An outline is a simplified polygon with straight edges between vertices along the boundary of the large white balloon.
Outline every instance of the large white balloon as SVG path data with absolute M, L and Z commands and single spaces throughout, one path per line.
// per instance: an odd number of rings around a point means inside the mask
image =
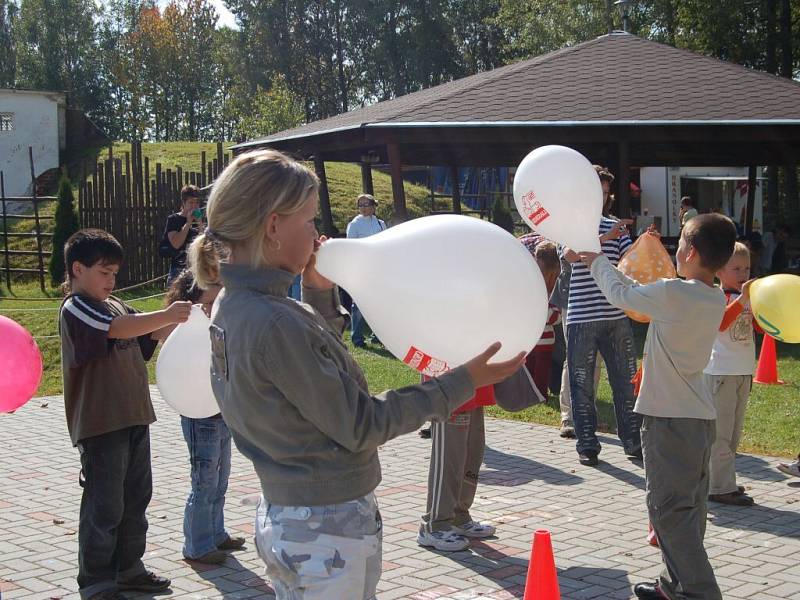
M 212 390 L 210 373 L 211 359 L 211 344 L 209 330 L 210 321 L 203 311 L 200 305 L 193 305 L 187 322 L 177 326 L 164 343 L 156 364 L 156 382 L 164 400 L 181 415 L 192 418 L 205 418 L 218 414 L 220 411 Z
M 520 352 L 529 352 L 541 336 L 546 318 L 548 300 L 544 280 L 534 260 L 521 243 L 501 228 L 476 218 L 454 215 L 441 215 L 415 219 L 364 239 L 337 239 L 326 242 L 319 250 L 316 266 L 320 273 L 339 284 L 351 294 L 369 324 L 388 350 L 414 368 L 429 375 L 437 375 L 470 359 L 498 340 L 504 345 L 493 361 L 507 360 Z
M 515 174 L 513 190 L 515 203 L 520 214 L 533 229 L 545 237 L 577 251 L 601 252 L 598 229 L 602 214 L 603 194 L 600 180 L 592 164 L 579 152 L 565 146 L 552 145 L 536 148 L 522 160 Z

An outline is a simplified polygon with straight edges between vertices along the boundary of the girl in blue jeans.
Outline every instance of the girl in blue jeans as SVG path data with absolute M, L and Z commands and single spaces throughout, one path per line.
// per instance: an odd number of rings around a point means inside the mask
M 225 531 L 223 511 L 231 464 L 231 435 L 220 413 L 206 418 L 189 418 L 181 415 L 182 430 L 189 450 L 191 469 L 191 491 L 187 499 L 184 514 L 184 540 L 183 554 L 187 559 L 207 564 L 220 564 L 228 557 L 224 550 L 236 550 L 244 546 L 245 538 L 231 536 Z M 178 299 L 201 304 L 205 313 L 210 316 L 211 307 L 221 287 L 216 284 L 205 291 L 196 286 L 191 272 L 187 270 L 180 274 L 172 283 L 166 295 L 165 302 L 170 303 Z M 169 327 L 160 337 L 165 337 L 173 330 Z

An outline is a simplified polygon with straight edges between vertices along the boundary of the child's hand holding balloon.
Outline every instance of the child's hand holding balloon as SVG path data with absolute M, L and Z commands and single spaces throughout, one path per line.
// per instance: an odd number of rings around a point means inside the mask
M 600 256 L 600 253 L 590 252 L 579 252 L 580 259 L 587 267 L 591 267 L 592 263 Z
M 170 320 L 169 322 L 177 324 L 180 323 L 184 323 L 188 320 L 192 307 L 192 303 L 187 301 L 176 301 L 164 310 Z
M 757 278 L 753 278 L 745 282 L 742 286 L 741 295 L 740 293 L 739 302 L 744 305 L 748 305 L 750 302 L 750 291 L 751 285 L 755 282 Z

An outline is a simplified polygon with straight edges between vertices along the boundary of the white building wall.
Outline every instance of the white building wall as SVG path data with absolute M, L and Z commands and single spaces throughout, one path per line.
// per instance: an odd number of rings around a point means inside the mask
M 59 105 L 64 103 L 63 94 L 21 91 L 17 90 L 0 90 L 0 113 L 9 113 L 13 115 L 13 131 L 0 131 L 0 169 L 3 173 L 5 193 L 6 197 L 31 195 L 31 181 L 28 148 L 32 147 L 36 177 L 48 169 L 59 167 L 59 150 L 65 138 L 64 119 L 59 117 Z

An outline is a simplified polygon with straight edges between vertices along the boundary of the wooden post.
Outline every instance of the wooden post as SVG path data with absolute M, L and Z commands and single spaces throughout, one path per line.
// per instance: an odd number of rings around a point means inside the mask
M 200 187 L 206 187 L 207 183 L 206 174 L 206 152 L 202 150 L 201 154 L 200 173 L 201 173 L 200 180 Z
M 97 228 L 104 228 L 101 221 L 104 207 L 105 207 L 105 186 L 104 163 L 97 163 L 96 168 L 96 173 L 97 181 L 96 185 L 97 189 L 97 201 L 95 207 L 95 221 L 93 226 Z
M 362 192 L 366 194 L 374 195 L 374 189 L 371 165 L 367 163 L 361 163 Z
M 36 185 L 36 181 L 34 164 L 32 151 L 32 147 L 29 146 L 29 159 L 32 188 L 32 198 L 34 210 L 35 226 L 35 232 L 39 269 L 39 279 L 41 291 L 46 292 L 44 273 L 44 265 L 42 251 L 41 232 Z
M 452 183 L 452 209 L 454 213 L 459 214 L 462 212 L 461 206 L 460 187 L 460 182 L 458 172 L 458 167 L 453 164 L 450 168 L 450 172 Z
M 750 235 L 753 231 L 755 200 L 755 194 L 757 182 L 757 165 L 749 165 L 748 170 L 748 181 L 747 198 L 745 219 L 744 226 L 746 235 Z
M 216 142 L 216 158 L 215 163 L 214 180 L 218 177 L 224 165 L 223 150 L 223 145 L 221 141 Z
M 2 202 L 3 227 L 4 241 L 5 265 L 5 273 L 6 283 L 9 293 L 11 292 L 11 285 L 10 256 L 8 244 L 7 212 L 5 196 L 3 171 L 0 171 L 0 202 Z
M 314 161 L 315 170 L 320 182 L 319 189 L 320 211 L 321 212 L 323 233 L 331 238 L 336 232 L 333 222 L 328 188 L 324 160 L 320 154 L 314 154 Z
M 387 147 L 391 175 L 394 210 L 394 220 L 396 223 L 408 220 L 408 216 L 402 174 L 402 166 L 400 152 L 398 145 L 390 142 Z
M 93 194 L 92 217 L 92 227 L 98 227 L 100 199 L 100 190 L 99 192 L 100 179 L 98 175 L 98 168 L 99 166 L 96 160 L 93 160 L 92 181 Z
M 617 201 L 620 218 L 631 218 L 630 185 L 629 147 L 627 141 L 623 140 L 618 143 L 618 167 L 619 171 L 616 176 L 618 185 L 617 189 L 618 193 Z

